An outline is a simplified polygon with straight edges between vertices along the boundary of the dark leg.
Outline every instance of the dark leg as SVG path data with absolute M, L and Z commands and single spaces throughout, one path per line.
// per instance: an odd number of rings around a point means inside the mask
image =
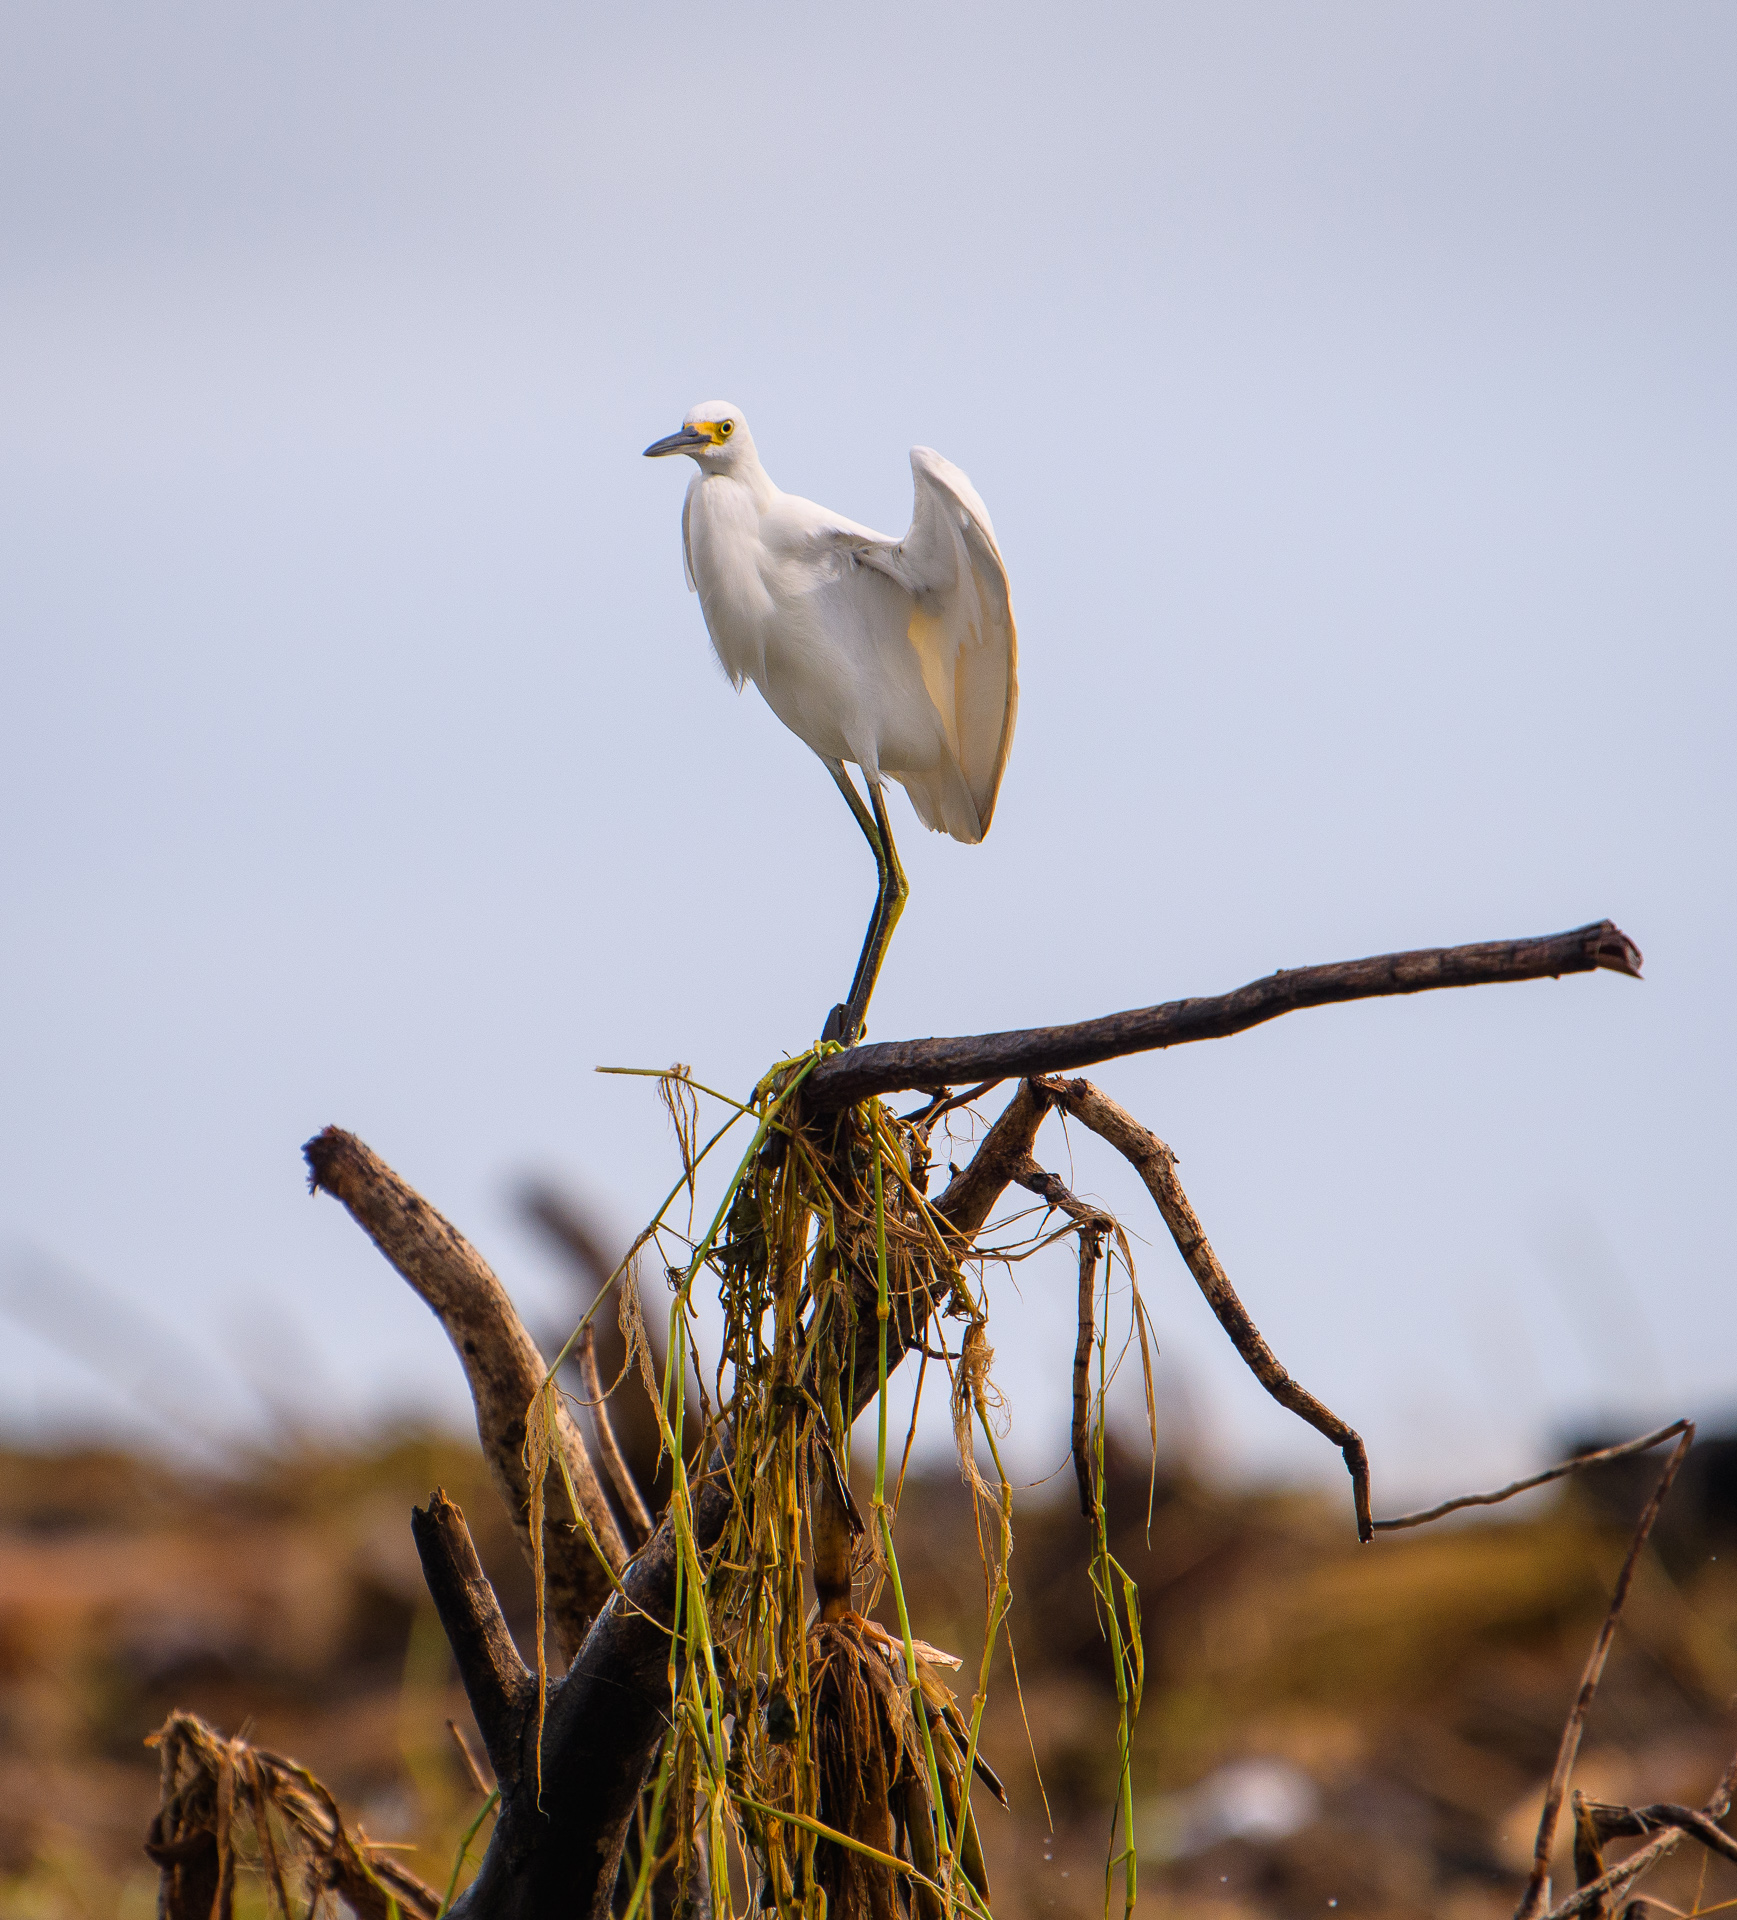
M 869 791 L 872 817 L 840 763 L 827 763 L 874 853 L 877 867 L 877 898 L 847 1001 L 833 1008 L 826 1021 L 822 1037 L 853 1044 L 862 1029 L 863 1018 L 890 938 L 910 891 L 896 852 L 880 786 L 870 784 Z

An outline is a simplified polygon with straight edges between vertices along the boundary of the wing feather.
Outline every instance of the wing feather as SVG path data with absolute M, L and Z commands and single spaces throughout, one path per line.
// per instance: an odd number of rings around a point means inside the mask
M 915 495 L 912 525 L 901 542 L 858 545 L 858 559 L 904 585 L 918 603 L 907 634 L 920 659 L 924 678 L 977 811 L 981 833 L 988 832 L 1012 741 L 1018 706 L 1017 636 L 1006 573 L 987 510 L 963 471 L 927 447 L 911 450 Z

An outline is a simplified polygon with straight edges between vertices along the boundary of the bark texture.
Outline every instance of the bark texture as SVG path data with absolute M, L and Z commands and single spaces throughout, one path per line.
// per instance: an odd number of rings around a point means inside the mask
M 1170 1002 L 1075 1023 L 956 1038 L 934 1038 L 860 1045 L 819 1064 L 804 1092 L 815 1109 L 847 1104 L 870 1096 L 905 1088 L 930 1089 L 983 1080 L 1066 1072 L 1124 1055 L 1235 1034 L 1294 1010 L 1337 1002 L 1454 987 L 1521 981 L 1606 968 L 1639 979 L 1642 955 L 1626 935 L 1607 919 L 1560 935 L 1412 951 L 1276 972 L 1228 994 Z
M 332 1126 L 304 1147 L 313 1190 L 329 1193 L 343 1204 L 398 1272 L 440 1320 L 464 1367 L 476 1410 L 478 1434 L 489 1470 L 529 1561 L 529 1480 L 523 1459 L 527 1411 L 547 1372 L 542 1357 L 493 1271 L 457 1230 L 355 1136 Z M 590 1543 L 572 1525 L 567 1493 L 557 1472 L 551 1472 L 546 1489 L 545 1552 L 547 1609 L 552 1633 L 565 1661 L 576 1651 L 612 1584 Z M 616 1574 L 626 1563 L 627 1549 L 580 1433 L 563 1404 L 557 1414 L 557 1443 L 598 1546 Z

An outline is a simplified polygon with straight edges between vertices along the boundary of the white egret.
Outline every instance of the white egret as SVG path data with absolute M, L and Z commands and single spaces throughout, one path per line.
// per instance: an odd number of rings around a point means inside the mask
M 736 688 L 752 679 L 774 712 L 826 764 L 875 854 L 878 882 L 875 906 L 848 998 L 828 1018 L 824 1036 L 854 1043 L 890 936 L 909 894 L 881 794 L 886 774 L 903 784 L 923 825 L 973 844 L 988 832 L 1011 744 L 1017 708 L 1016 637 L 1006 574 L 987 511 L 964 472 L 928 448 L 911 449 L 916 501 L 911 528 L 901 540 L 881 534 L 776 487 L 760 463 L 742 411 L 715 401 L 691 408 L 680 431 L 645 448 L 646 458 L 686 453 L 699 465 L 683 504 L 683 547 L 688 586 L 697 592 L 715 651 Z M 844 769 L 847 761 L 862 770 L 868 806 Z

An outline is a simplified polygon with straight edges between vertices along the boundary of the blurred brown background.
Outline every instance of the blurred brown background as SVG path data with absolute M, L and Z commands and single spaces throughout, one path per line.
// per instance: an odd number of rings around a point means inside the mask
M 1177 1467 L 1162 1472 L 1147 1537 L 1145 1462 L 1118 1454 L 1113 1471 L 1114 1551 L 1140 1582 L 1150 1680 L 1135 1749 L 1141 1912 L 1202 1920 L 1257 1915 L 1495 1918 L 1511 1909 L 1559 1729 L 1657 1459 L 1590 1476 L 1517 1519 L 1450 1525 L 1356 1547 L 1347 1503 L 1285 1491 L 1226 1492 Z M 139 1846 L 157 1791 L 145 1734 L 182 1706 L 310 1765 L 373 1837 L 406 1842 L 416 1871 L 444 1886 L 457 1837 L 480 1803 L 444 1723 L 469 1719 L 412 1551 L 407 1510 L 441 1483 L 461 1502 L 515 1627 L 529 1640 L 530 1584 L 474 1449 L 446 1437 L 404 1434 L 338 1454 L 305 1449 L 217 1479 L 102 1450 L 0 1454 L 0 1912 L 9 1920 L 105 1920 L 154 1912 L 155 1877 Z M 1099 1913 L 1114 1774 L 1114 1695 L 1086 1581 L 1084 1525 L 1066 1498 L 1030 1495 L 1019 1506 L 1012 1622 L 1030 1738 L 1003 1658 L 992 1697 L 984 1748 L 1009 1785 L 1014 1811 L 981 1813 L 1000 1915 L 1045 1920 Z M 1636 1582 L 1582 1755 L 1580 1784 L 1605 1798 L 1703 1800 L 1737 1740 L 1737 1552 L 1730 1443 L 1701 1445 Z M 916 1632 L 975 1663 L 984 1604 L 964 1492 L 952 1473 L 908 1481 L 898 1537 Z M 1684 1852 L 1655 1889 L 1689 1911 L 1737 1896 L 1737 1873 Z

